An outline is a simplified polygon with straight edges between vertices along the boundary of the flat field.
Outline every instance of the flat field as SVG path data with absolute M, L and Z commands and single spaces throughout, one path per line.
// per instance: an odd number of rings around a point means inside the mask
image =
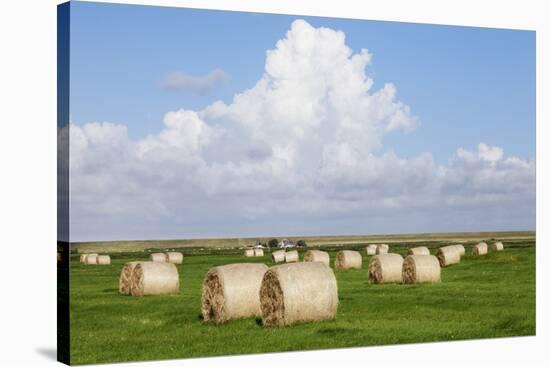
M 221 325 L 204 324 L 200 317 L 201 283 L 208 269 L 213 266 L 239 262 L 263 262 L 271 266 L 269 250 L 263 258 L 244 258 L 240 250 L 228 248 L 224 250 L 185 248 L 184 264 L 178 266 L 180 277 L 180 293 L 176 295 L 135 297 L 118 295 L 118 279 L 123 264 L 131 260 L 147 259 L 148 252 L 118 252 L 110 254 L 114 262 L 108 266 L 87 266 L 79 263 L 77 255 L 73 256 L 71 268 L 71 363 L 76 364 L 170 359 L 175 358 L 351 347 L 390 344 L 427 342 L 531 335 L 535 335 L 535 237 L 517 235 L 505 240 L 505 251 L 478 257 L 471 256 L 472 237 L 464 236 L 467 253 L 460 264 L 442 269 L 442 282 L 435 284 L 407 285 L 374 285 L 367 282 L 367 268 L 369 257 L 363 256 L 362 270 L 336 271 L 340 304 L 335 320 L 310 323 L 281 328 L 264 328 L 258 319 L 252 318 L 234 321 Z M 449 242 L 429 237 L 422 237 L 403 244 L 394 243 L 389 251 L 404 254 L 409 246 L 428 245 L 434 254 L 436 248 Z M 323 249 L 330 251 L 332 267 L 336 251 L 341 248 L 364 249 L 364 243 L 344 244 L 327 241 Z

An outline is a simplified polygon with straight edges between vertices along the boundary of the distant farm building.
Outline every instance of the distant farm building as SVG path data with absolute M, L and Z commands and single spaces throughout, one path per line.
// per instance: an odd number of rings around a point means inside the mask
M 259 241 L 261 240 L 255 240 L 255 242 L 249 247 L 254 248 L 266 248 L 266 246 L 262 245 L 263 244 Z
M 281 248 L 292 248 L 296 247 L 296 243 L 294 241 L 287 239 L 281 239 L 279 242 L 278 247 Z

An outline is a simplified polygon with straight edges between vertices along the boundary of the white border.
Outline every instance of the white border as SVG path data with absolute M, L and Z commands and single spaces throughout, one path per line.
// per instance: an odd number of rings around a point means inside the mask
M 2 259 L 0 271 L 2 298 L 0 305 L 1 365 L 54 365 L 56 299 L 55 295 L 56 189 L 56 78 L 56 0 L 18 1 L 0 2 L 0 107 L 1 116 L 0 145 L 1 168 L 0 191 L 0 217 Z M 547 247 L 548 230 L 542 222 L 549 214 L 548 196 L 543 193 L 543 187 L 548 186 L 548 149 L 542 144 L 549 139 L 548 128 L 541 122 L 550 120 L 543 102 L 550 99 L 545 93 L 549 85 L 548 74 L 542 68 L 548 64 L 550 43 L 545 1 L 400 0 L 368 1 L 346 0 L 318 1 L 312 0 L 173 0 L 121 1 L 127 3 L 308 15 L 537 30 L 537 337 L 497 339 L 447 343 L 436 343 L 242 356 L 125 364 L 132 366 L 255 366 L 308 365 L 331 366 L 346 363 L 437 366 L 494 365 L 515 366 L 527 363 L 537 365 L 548 358 L 543 345 L 550 345 L 548 318 L 543 311 L 548 309 L 549 290 L 541 288 L 548 282 L 548 271 L 543 268 L 549 257 Z

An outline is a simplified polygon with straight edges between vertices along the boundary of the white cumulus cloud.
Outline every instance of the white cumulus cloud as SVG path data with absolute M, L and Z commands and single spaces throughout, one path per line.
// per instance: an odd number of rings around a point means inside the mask
M 345 44 L 345 33 L 326 28 L 315 28 L 303 20 L 296 20 L 284 38 L 267 52 L 264 73 L 252 87 L 238 94 L 228 104 L 218 100 L 200 111 L 182 109 L 165 113 L 161 131 L 139 139 L 130 139 L 126 125 L 107 123 L 71 124 L 71 200 L 73 240 L 95 239 L 235 236 L 303 233 L 307 234 L 438 231 L 521 228 L 534 224 L 535 162 L 505 155 L 502 148 L 480 143 L 477 152 L 459 148 L 445 165 L 437 164 L 430 152 L 403 159 L 391 151 L 381 152 L 385 135 L 415 129 L 417 120 L 407 105 L 397 99 L 397 88 L 391 83 L 376 89 L 367 72 L 372 56 L 366 49 L 355 52 Z

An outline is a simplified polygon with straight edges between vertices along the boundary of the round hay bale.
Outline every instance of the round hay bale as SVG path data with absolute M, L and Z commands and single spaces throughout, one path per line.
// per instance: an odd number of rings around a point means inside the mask
M 491 244 L 491 250 L 494 251 L 502 251 L 504 248 L 503 243 L 500 241 L 496 241 Z
M 260 298 L 262 321 L 264 326 L 281 326 L 310 321 L 326 320 L 335 318 L 338 305 L 338 295 L 336 278 L 331 268 L 319 262 L 300 262 L 302 263 L 284 264 L 271 267 L 265 274 L 262 281 L 260 291 Z
M 298 251 L 295 250 L 291 251 L 285 252 L 285 261 L 286 263 L 297 262 L 299 261 L 299 256 Z
M 368 268 L 368 278 L 370 283 L 382 284 L 385 283 L 402 283 L 402 275 L 403 257 L 399 254 L 386 254 L 376 255 L 371 258 Z
M 460 256 L 464 256 L 465 254 L 465 249 L 464 245 L 460 244 L 456 244 L 458 245 L 453 245 L 459 252 Z
M 350 269 L 362 269 L 362 258 L 361 254 L 357 251 L 346 250 L 342 250 L 337 253 L 335 260 L 335 269 L 345 270 Z
M 410 248 L 408 251 L 408 255 L 430 255 L 430 252 L 428 248 L 424 246 L 422 246 L 418 247 Z
M 254 249 L 246 249 L 244 253 L 244 256 L 249 257 L 253 257 L 254 255 Z
M 211 268 L 207 273 L 204 279 L 202 287 L 202 315 L 204 321 L 213 321 L 216 323 L 222 323 L 230 319 L 234 319 L 257 316 L 261 316 L 259 294 L 260 288 L 263 277 L 268 268 L 265 264 L 249 263 L 232 264 Z
M 132 261 L 134 262 L 129 262 L 124 265 L 121 272 L 119 280 L 119 293 L 122 294 L 126 295 L 130 295 L 131 289 L 131 279 L 132 273 L 136 265 L 140 263 L 140 261 Z
M 179 289 L 179 276 L 178 271 L 175 265 L 171 263 L 153 262 L 140 262 L 135 266 L 131 275 L 131 295 L 136 296 L 170 294 L 178 293 Z
M 162 263 L 167 261 L 167 257 L 165 253 L 153 253 L 149 255 L 149 260 L 152 262 L 157 262 Z
M 455 264 L 460 263 L 461 258 L 460 254 L 460 250 L 454 245 L 450 245 L 448 246 L 440 247 L 437 252 L 436 255 L 439 260 L 441 267 L 444 267 Z
M 97 264 L 97 260 L 98 254 L 88 254 L 85 258 L 85 264 L 90 265 L 95 265 Z
M 284 262 L 285 260 L 285 251 L 283 250 L 279 250 L 273 252 L 271 257 L 273 262 L 276 263 Z
M 183 254 L 179 252 L 168 252 L 164 255 L 166 256 L 166 261 L 175 264 L 182 264 L 183 260 Z
M 441 269 L 439 260 L 436 256 L 430 255 L 409 255 L 404 259 L 402 271 L 403 283 L 409 284 L 420 283 L 428 283 L 439 282 L 441 279 Z
M 377 244 L 376 254 L 387 254 L 389 251 L 389 245 L 385 244 L 379 244 L 378 246 Z
M 81 254 L 80 257 L 80 263 L 83 263 L 84 265 L 85 261 L 87 254 Z
M 263 249 L 254 249 L 254 256 L 257 257 L 262 257 L 264 256 L 264 252 Z
M 318 250 L 309 250 L 305 253 L 303 262 L 319 262 L 323 263 L 328 266 L 330 266 L 330 257 L 328 253 L 324 251 Z
M 472 247 L 472 255 L 477 256 L 482 255 L 486 255 L 488 251 L 488 247 L 486 243 L 484 242 L 480 242 Z
M 370 256 L 372 256 L 376 254 L 377 249 L 377 245 L 375 244 L 370 244 L 366 246 L 365 251 L 365 255 Z
M 111 264 L 111 260 L 109 255 L 99 255 L 95 258 L 97 259 L 97 264 L 100 265 L 109 265 Z

